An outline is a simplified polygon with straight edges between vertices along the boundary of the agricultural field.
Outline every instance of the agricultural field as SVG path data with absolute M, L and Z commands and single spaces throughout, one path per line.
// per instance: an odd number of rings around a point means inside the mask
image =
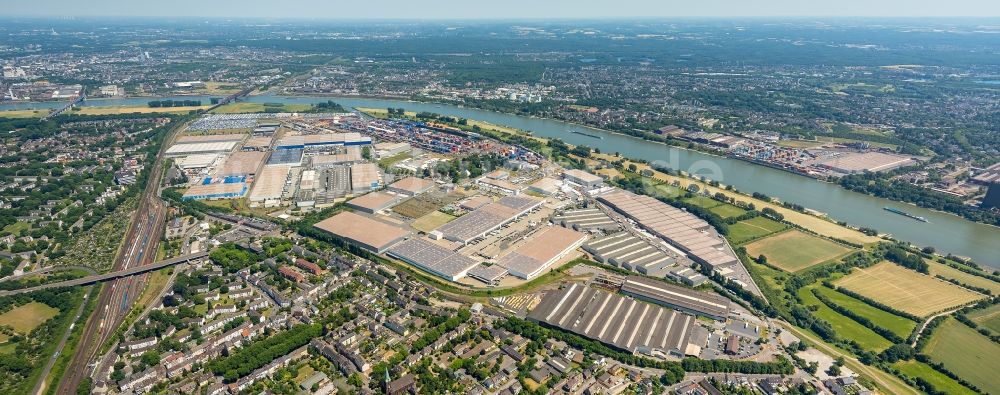
M 782 269 L 793 273 L 842 256 L 852 251 L 848 248 L 827 240 L 810 235 L 797 230 L 792 230 L 777 235 L 756 241 L 745 246 L 748 254 L 753 257 L 764 255 L 768 263 Z
M 729 233 L 728 237 L 732 244 L 741 244 L 747 241 L 768 235 L 784 230 L 788 227 L 783 224 L 764 217 L 759 216 L 747 220 L 741 221 L 729 226 Z
M 923 352 L 933 360 L 942 364 L 949 370 L 988 393 L 996 394 L 1000 393 L 1000 380 L 997 380 L 997 368 L 1000 364 L 1000 345 L 979 334 L 974 330 L 952 318 L 949 318 L 934 331 Z
M 900 361 L 892 365 L 895 368 L 904 374 L 910 377 L 920 377 L 929 382 L 938 390 L 943 391 L 948 394 L 976 394 L 976 392 L 972 391 L 955 380 L 925 364 L 912 359 L 907 361 Z
M 415 220 L 411 225 L 414 229 L 427 233 L 456 218 L 456 217 L 449 214 L 438 211 L 434 211 Z
M 947 282 L 900 266 L 890 262 L 884 261 L 874 266 L 863 269 L 855 269 L 851 274 L 836 281 L 835 285 L 842 287 L 897 309 L 922 317 L 972 302 L 986 297 Z
M 929 273 L 933 276 L 939 275 L 949 279 L 953 279 L 965 284 L 990 290 L 995 295 L 1000 294 L 1000 283 L 986 278 L 970 274 L 941 263 L 929 260 L 925 260 L 929 266 Z
M 21 334 L 27 334 L 46 321 L 54 317 L 58 314 L 59 310 L 39 302 L 32 302 L 16 307 L 0 315 L 0 325 L 6 325 L 12 328 L 17 332 Z
M 709 210 L 723 218 L 728 218 L 737 217 L 746 213 L 746 210 L 743 209 L 730 204 L 721 204 L 713 207 Z
M 819 308 L 812 313 L 817 317 L 829 323 L 840 337 L 846 339 L 856 341 L 863 349 L 879 352 L 891 346 L 891 342 L 870 329 L 858 323 L 852 319 L 835 311 L 818 299 L 810 290 L 813 288 L 822 286 L 818 284 L 799 289 L 798 294 L 804 306 L 816 306 Z
M 863 317 L 868 319 L 879 326 L 889 330 L 904 339 L 908 337 L 916 326 L 918 324 L 911 320 L 885 311 L 871 306 L 863 301 L 829 288 L 822 286 L 814 287 L 824 296 L 830 299 L 832 303 L 845 308 Z
M 967 314 L 968 317 L 982 327 L 988 328 L 994 332 L 1000 333 L 1000 304 L 998 304 Z

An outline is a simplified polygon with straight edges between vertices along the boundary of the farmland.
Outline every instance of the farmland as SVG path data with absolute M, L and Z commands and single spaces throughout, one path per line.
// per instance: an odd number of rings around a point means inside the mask
M 937 389 L 949 394 L 976 394 L 976 392 L 972 391 L 953 379 L 935 370 L 931 367 L 915 360 L 910 360 L 906 361 L 900 361 L 891 365 L 906 375 L 914 378 L 919 377 L 931 383 Z
M 967 273 L 944 264 L 937 262 L 926 260 L 929 266 L 929 273 L 933 276 L 939 275 L 949 279 L 953 279 L 965 284 L 990 290 L 995 295 L 1000 294 L 1000 283 L 986 278 Z
M 1000 303 L 968 314 L 968 317 L 982 327 L 986 327 L 994 332 L 1000 333 Z
M 729 233 L 728 237 L 733 244 L 739 244 L 783 230 L 787 228 L 785 225 L 764 217 L 755 217 L 750 219 L 741 221 L 729 226 Z
M 834 329 L 838 335 L 846 339 L 855 341 L 864 349 L 878 352 L 887 348 L 893 344 L 891 342 L 870 329 L 843 315 L 835 311 L 818 299 L 811 291 L 812 288 L 820 286 L 816 285 L 804 287 L 799 290 L 798 295 L 804 306 L 814 306 L 819 307 L 812 313 L 817 317 L 829 323 Z
M 767 259 L 768 263 L 790 272 L 796 272 L 841 256 L 851 251 L 851 250 L 836 243 L 812 236 L 797 230 L 794 230 L 756 241 L 746 246 L 747 251 L 753 258 L 763 254 Z
M 1000 382 L 996 376 L 996 367 L 1000 366 L 1000 345 L 991 341 L 974 330 L 953 319 L 949 318 L 937 328 L 924 350 L 934 361 L 942 363 L 946 368 L 988 393 L 1000 393 Z
M 829 288 L 821 286 L 814 288 L 824 296 L 830 299 L 832 303 L 845 308 L 869 320 L 879 326 L 891 331 L 903 339 L 907 338 L 916 326 L 918 324 L 911 320 L 885 311 L 871 306 L 864 302 L 850 296 Z
M 984 296 L 936 278 L 910 270 L 889 262 L 883 262 L 869 268 L 857 269 L 851 274 L 834 283 L 839 286 L 892 307 L 919 316 L 927 316 L 933 313 L 946 310 L 978 300 Z

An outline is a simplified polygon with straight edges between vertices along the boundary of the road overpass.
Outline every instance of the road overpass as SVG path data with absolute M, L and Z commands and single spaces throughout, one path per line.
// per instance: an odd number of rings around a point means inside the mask
M 84 285 L 121 278 L 156 270 L 165 267 L 179 264 L 206 257 L 208 253 L 207 251 L 184 255 L 152 263 L 147 265 L 129 268 L 121 270 L 98 275 L 93 275 L 80 278 L 36 286 L 28 288 L 6 291 L 0 291 L 0 296 L 4 296 L 30 292 L 52 288 L 77 286 Z

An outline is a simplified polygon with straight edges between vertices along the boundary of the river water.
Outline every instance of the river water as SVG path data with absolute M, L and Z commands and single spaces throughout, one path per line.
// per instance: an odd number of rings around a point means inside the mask
M 848 191 L 838 186 L 803 176 L 734 159 L 713 156 L 694 151 L 674 148 L 628 136 L 554 120 L 526 117 L 450 105 L 349 97 L 291 97 L 263 95 L 246 98 L 251 102 L 310 103 L 333 100 L 346 107 L 403 108 L 413 111 L 428 111 L 440 114 L 479 120 L 529 131 L 538 136 L 550 138 L 559 138 L 568 143 L 595 147 L 606 153 L 620 152 L 622 156 L 662 162 L 669 167 L 703 175 L 746 192 L 758 192 L 826 213 L 832 218 L 860 226 L 866 226 L 920 246 L 933 246 L 940 252 L 970 257 L 978 263 L 1000 269 L 1000 228 L 973 222 L 954 215 L 937 212 L 906 204 Z M 87 101 L 84 106 L 141 105 L 154 98 L 134 99 L 107 99 Z M 57 108 L 63 103 L 19 103 L 0 105 L 0 109 Z M 929 222 L 925 223 L 885 211 L 883 207 L 894 207 L 912 214 L 925 217 Z M 207 105 L 210 96 L 161 98 L 180 100 L 201 100 Z

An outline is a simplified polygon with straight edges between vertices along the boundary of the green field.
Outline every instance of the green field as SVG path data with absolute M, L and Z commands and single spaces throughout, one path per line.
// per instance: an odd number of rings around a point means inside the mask
M 32 302 L 16 307 L 0 315 L 0 325 L 7 325 L 11 327 L 16 331 L 22 334 L 28 333 L 46 321 L 54 317 L 58 314 L 59 310 L 39 302 Z
M 950 394 L 975 394 L 977 393 L 967 388 L 956 381 L 925 364 L 915 360 L 901 361 L 891 365 L 907 376 L 914 378 L 919 377 L 931 383 L 938 390 Z
M 377 161 L 378 165 L 384 168 L 390 168 L 395 164 L 402 161 L 410 158 L 411 154 L 408 152 L 403 152 L 392 156 L 382 158 Z
M 972 329 L 952 318 L 949 318 L 936 329 L 924 350 L 934 361 L 942 363 L 945 368 L 978 387 L 987 393 L 1000 394 L 1000 382 L 997 378 L 997 370 L 1000 365 L 1000 345 L 981 335 Z
M 708 209 L 721 205 L 723 203 L 706 196 L 698 195 L 690 198 L 684 199 L 685 202 L 702 207 Z
M 863 349 L 879 352 L 887 348 L 893 344 L 890 341 L 879 335 L 870 329 L 845 316 L 838 313 L 820 301 L 810 290 L 816 287 L 822 287 L 818 284 L 801 288 L 798 292 L 798 296 L 802 300 L 802 304 L 806 306 L 818 306 L 817 310 L 813 312 L 815 316 L 831 324 L 837 335 L 845 339 L 856 341 Z
M 995 295 L 1000 294 L 1000 283 L 986 278 L 967 273 L 944 264 L 928 260 L 924 261 L 928 263 L 929 269 L 929 273 L 933 276 L 939 275 L 949 279 L 953 279 L 965 284 L 990 290 Z
M 909 319 L 873 307 L 862 301 L 832 289 L 822 286 L 815 288 L 823 295 L 830 299 L 832 303 L 845 308 L 861 316 L 870 320 L 877 325 L 889 330 L 904 339 L 908 337 L 916 326 L 917 323 Z
M 836 281 L 835 284 L 894 308 L 922 317 L 979 300 L 985 296 L 950 283 L 900 266 L 890 262 L 885 261 L 871 267 L 854 269 L 851 274 Z
M 8 225 L 3 228 L 3 231 L 8 232 L 15 235 L 19 235 L 21 231 L 27 230 L 31 227 L 29 223 L 21 221 L 17 221 Z
M 737 217 L 746 213 L 746 210 L 729 204 L 720 204 L 720 205 L 713 207 L 709 210 L 723 218 L 728 218 Z
M 982 327 L 987 328 L 995 332 L 1000 333 L 1000 303 L 968 314 L 968 317 Z
M 786 225 L 780 223 L 764 217 L 757 217 L 742 221 L 729 226 L 729 233 L 728 237 L 733 244 L 738 244 L 777 232 L 786 229 Z
M 438 211 L 434 211 L 415 220 L 411 225 L 413 228 L 426 233 L 431 231 L 450 221 L 455 219 L 456 217 L 449 214 Z
M 796 272 L 839 257 L 853 251 L 848 248 L 827 240 L 810 235 L 797 230 L 792 230 L 749 243 L 746 247 L 748 254 L 752 257 L 765 256 L 769 264 L 790 272 Z

